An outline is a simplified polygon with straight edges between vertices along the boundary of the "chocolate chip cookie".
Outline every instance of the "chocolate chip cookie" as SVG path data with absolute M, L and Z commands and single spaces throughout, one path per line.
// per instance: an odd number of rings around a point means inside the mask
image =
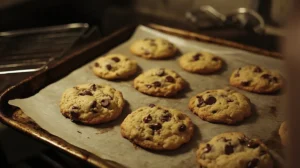
M 120 54 L 110 54 L 99 58 L 93 63 L 92 68 L 93 71 L 95 75 L 102 78 L 111 80 L 116 79 L 125 79 L 135 74 L 137 70 L 137 64 L 135 60 L 131 60 L 125 56 Z
M 218 71 L 222 68 L 223 62 L 221 58 L 214 55 L 210 53 L 204 52 L 190 52 L 183 55 L 179 58 L 179 63 L 181 67 L 185 70 L 189 72 L 203 74 L 207 74 L 212 73 Z
M 177 48 L 175 45 L 168 41 L 163 39 L 158 38 L 154 39 L 150 38 L 146 38 L 141 40 L 136 41 L 131 45 L 130 50 L 132 53 L 138 56 L 148 59 L 162 59 L 172 57 L 176 54 L 177 50 Z
M 148 95 L 164 97 L 169 97 L 174 95 L 178 92 L 184 88 L 185 82 L 183 78 L 181 77 L 175 72 L 171 70 L 163 68 L 154 68 L 156 69 L 151 69 L 143 73 L 136 78 L 134 80 L 134 88 L 143 93 Z
M 282 88 L 283 82 L 283 80 L 280 74 L 278 73 L 262 67 L 251 65 L 247 66 L 245 66 L 234 71 L 231 76 L 230 79 L 230 84 L 238 88 L 252 92 L 261 93 L 271 93 L 276 91 Z
M 189 117 L 177 110 L 163 107 L 157 105 L 151 104 L 148 106 L 139 108 L 127 116 L 121 125 L 121 133 L 123 137 L 140 146 L 144 148 L 156 150 L 170 150 L 175 149 L 179 147 L 183 144 L 188 142 L 191 138 L 193 134 L 193 124 Z
M 71 119 L 72 121 L 79 122 L 86 124 L 95 124 L 104 123 L 116 119 L 121 113 L 124 106 L 124 101 L 122 93 L 107 85 L 91 84 L 83 84 L 67 89 L 63 94 L 60 103 L 60 110 L 62 114 L 66 117 Z
M 288 141 L 288 131 L 287 124 L 288 123 L 284 122 L 280 125 L 279 132 L 278 130 L 281 141 L 282 145 L 286 146 Z
M 201 168 L 273 168 L 273 161 L 270 155 L 266 146 L 260 141 L 256 139 L 250 139 L 242 133 L 236 132 L 226 133 L 220 134 L 212 138 L 209 142 L 205 143 L 201 143 L 197 151 L 197 161 Z
M 215 90 L 208 90 L 204 92 L 198 94 L 190 99 L 189 105 L 189 109 L 194 113 L 204 120 L 211 122 L 230 124 L 234 124 L 245 119 L 247 117 L 251 115 L 251 104 L 249 99 L 244 95 L 233 90 L 227 89 L 219 89 Z

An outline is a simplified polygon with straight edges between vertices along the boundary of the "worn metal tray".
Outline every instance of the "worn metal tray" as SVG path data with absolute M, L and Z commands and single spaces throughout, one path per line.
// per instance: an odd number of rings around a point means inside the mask
M 13 128 L 42 141 L 48 144 L 50 144 L 62 150 L 88 162 L 98 167 L 120 167 L 121 165 L 112 161 L 105 160 L 85 150 L 70 144 L 58 137 L 52 135 L 38 126 L 37 124 L 22 112 L 22 110 L 7 104 L 10 99 L 25 98 L 33 95 L 46 86 L 62 78 L 74 70 L 96 58 L 99 54 L 103 54 L 109 50 L 129 39 L 137 26 L 128 26 L 114 33 L 107 37 L 100 39 L 95 42 L 86 45 L 79 50 L 75 51 L 56 62 L 53 62 L 48 65 L 49 68 L 41 71 L 29 77 L 18 84 L 6 90 L 0 97 L 0 121 Z M 274 57 L 279 59 L 283 57 L 278 53 L 264 50 L 220 39 L 210 37 L 186 31 L 158 25 L 154 24 L 148 24 L 147 26 L 153 29 L 169 34 L 186 38 L 191 39 L 237 48 L 248 51 L 258 53 L 262 55 Z

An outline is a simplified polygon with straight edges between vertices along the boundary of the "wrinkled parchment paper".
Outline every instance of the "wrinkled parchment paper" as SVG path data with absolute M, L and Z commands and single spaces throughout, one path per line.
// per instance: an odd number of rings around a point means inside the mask
M 65 140 L 70 143 L 97 155 L 102 158 L 115 161 L 127 167 L 139 168 L 144 167 L 159 168 L 164 167 L 179 168 L 183 167 L 187 168 L 196 166 L 195 152 L 199 143 L 207 140 L 220 133 L 231 131 L 240 131 L 249 136 L 259 137 L 264 140 L 272 139 L 276 133 L 282 119 L 278 105 L 280 101 L 278 94 L 268 95 L 261 95 L 238 90 L 250 98 L 253 105 L 254 114 L 249 118 L 237 125 L 231 126 L 206 122 L 197 117 L 190 112 L 187 107 L 189 98 L 198 93 L 210 89 L 215 89 L 229 87 L 228 79 L 233 70 L 244 65 L 253 64 L 275 69 L 281 71 L 283 64 L 282 60 L 272 58 L 236 49 L 208 43 L 192 41 L 162 33 L 143 26 L 139 26 L 129 41 L 122 44 L 111 50 L 109 53 L 122 53 L 132 59 L 136 60 L 143 71 L 153 68 L 158 67 L 170 68 L 176 71 L 191 85 L 175 98 L 158 98 L 145 95 L 135 90 L 132 86 L 132 80 L 117 82 L 112 82 L 96 77 L 90 69 L 91 62 L 75 70 L 67 76 L 43 89 L 34 96 L 24 99 L 11 100 L 9 103 L 19 107 L 45 130 Z M 169 107 L 178 109 L 190 116 L 194 123 L 196 128 L 193 137 L 189 143 L 174 151 L 160 152 L 149 151 L 135 146 L 121 136 L 120 131 L 120 124 L 129 112 L 151 103 L 158 104 Z M 109 84 L 123 93 L 124 97 L 128 103 L 122 115 L 116 120 L 106 124 L 101 124 L 97 126 L 85 126 L 74 123 L 62 116 L 59 109 L 59 102 L 63 91 L 78 84 L 89 83 L 98 83 Z M 222 72 L 212 75 L 199 75 L 186 72 L 180 68 L 176 60 L 178 57 L 168 60 L 148 60 L 135 56 L 129 52 L 129 46 L 134 40 L 146 37 L 159 37 L 167 39 L 175 44 L 180 50 L 182 54 L 189 51 L 205 51 L 213 53 L 223 58 L 227 64 Z

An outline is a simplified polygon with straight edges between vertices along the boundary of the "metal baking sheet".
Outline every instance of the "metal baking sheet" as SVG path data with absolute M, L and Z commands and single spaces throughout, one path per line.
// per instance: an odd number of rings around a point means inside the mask
M 230 126 L 219 124 L 215 124 L 204 121 L 192 114 L 187 108 L 189 98 L 200 92 L 210 89 L 216 89 L 229 87 L 228 80 L 231 73 L 234 69 L 244 65 L 253 64 L 282 71 L 283 61 L 279 59 L 271 58 L 237 49 L 209 43 L 194 41 L 163 33 L 140 25 L 129 40 L 113 49 L 108 53 L 121 53 L 137 61 L 142 70 L 145 71 L 150 68 L 161 67 L 173 69 L 177 72 L 189 83 L 189 87 L 174 98 L 162 98 L 147 96 L 135 90 L 132 86 L 132 80 L 122 81 L 109 81 L 96 77 L 90 69 L 91 62 L 75 70 L 67 76 L 56 82 L 47 86 L 36 94 L 28 98 L 12 100 L 8 103 L 19 107 L 41 127 L 50 133 L 63 139 L 69 143 L 86 150 L 104 159 L 111 160 L 116 162 L 125 167 L 131 167 L 135 168 L 146 167 L 196 167 L 195 152 L 200 142 L 205 141 L 220 133 L 231 131 L 240 131 L 251 137 L 258 137 L 266 141 L 277 141 L 278 137 L 274 136 L 283 118 L 279 105 L 281 93 L 269 95 L 263 95 L 251 93 L 239 90 L 249 98 L 253 104 L 253 115 L 238 125 Z M 196 128 L 193 137 L 190 142 L 176 150 L 161 152 L 155 152 L 137 147 L 121 136 L 120 131 L 120 124 L 129 112 L 151 103 L 158 104 L 172 108 L 178 109 L 190 116 L 194 123 Z M 127 102 L 127 105 L 121 116 L 116 120 L 112 122 L 95 126 L 89 126 L 79 125 L 74 123 L 62 116 L 59 110 L 59 103 L 61 95 L 65 89 L 81 83 L 98 83 L 109 84 L 122 92 Z M 205 51 L 213 53 L 221 57 L 225 60 L 226 64 L 225 68 L 219 73 L 212 75 L 201 75 L 188 73 L 180 68 L 177 62 L 177 58 L 165 60 L 148 60 L 132 55 L 129 51 L 130 44 L 135 40 L 146 37 L 151 38 L 158 37 L 165 38 L 172 42 L 179 48 L 181 53 L 192 51 Z

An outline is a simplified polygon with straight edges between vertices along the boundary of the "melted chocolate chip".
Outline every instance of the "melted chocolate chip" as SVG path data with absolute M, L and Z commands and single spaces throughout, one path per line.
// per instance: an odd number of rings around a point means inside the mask
M 214 104 L 216 102 L 216 98 L 212 96 L 210 97 L 209 98 L 205 100 L 205 104 L 210 105 Z
M 99 67 L 99 63 L 97 61 L 94 65 L 95 67 Z
M 259 161 L 259 159 L 255 158 L 253 159 L 252 160 L 248 162 L 247 167 L 248 168 L 254 168 L 258 165 Z
M 152 124 L 148 126 L 153 130 L 158 130 L 162 128 L 162 125 L 159 123 L 155 123 L 157 124 Z
M 186 130 L 186 126 L 183 124 L 181 125 L 180 125 L 178 129 L 180 132 L 184 132 Z
M 259 155 L 261 156 L 266 154 L 268 153 L 264 150 L 261 150 Z
M 193 56 L 193 60 L 195 61 L 199 60 L 200 56 L 202 56 L 202 54 L 198 53 Z
M 233 100 L 231 99 L 227 99 L 228 104 L 229 102 L 233 102 Z
M 249 86 L 250 85 L 250 81 L 243 81 L 242 80 L 241 85 L 245 86 Z
M 155 108 L 155 104 L 149 104 L 149 107 L 153 108 L 154 106 Z
M 97 87 L 96 86 L 95 84 L 92 84 L 90 88 L 91 88 L 91 90 L 95 91 Z
M 162 114 L 162 116 L 160 116 L 160 120 L 163 122 L 165 122 L 170 121 L 170 120 L 172 116 L 167 110 L 163 112 L 165 113 Z
M 263 72 L 261 71 L 263 70 L 259 67 L 255 67 L 254 72 L 259 73 Z
M 241 145 L 245 145 L 246 143 L 246 142 L 245 138 L 240 138 L 238 139 Z
M 113 67 L 109 64 L 106 65 L 107 70 L 111 70 L 112 68 Z
M 213 57 L 212 60 L 214 61 L 218 61 L 220 59 L 216 57 Z
M 277 83 L 278 82 L 278 78 L 276 77 L 271 78 L 273 79 L 273 81 Z
M 202 96 L 197 96 L 198 102 L 197 107 L 200 107 L 203 103 L 204 105 L 204 98 L 203 100 Z
M 263 74 L 261 77 L 265 79 L 269 79 L 271 76 L 268 74 Z
M 239 77 L 241 75 L 237 72 L 234 76 L 235 77 Z
M 80 96 L 84 96 L 87 95 L 92 96 L 94 94 L 90 93 L 92 92 L 88 90 L 84 90 L 84 91 L 79 93 Z
M 110 59 L 114 60 L 112 61 L 118 62 L 121 60 L 117 57 L 114 57 Z
M 95 101 L 93 101 L 90 107 L 93 108 L 97 108 L 97 102 Z
M 207 153 L 211 151 L 211 145 L 210 144 L 206 144 L 206 147 L 204 149 L 204 153 Z
M 101 105 L 104 107 L 108 107 L 110 105 L 110 101 L 108 99 L 105 99 L 101 100 Z
M 227 139 L 224 137 L 223 136 L 223 141 L 226 142 L 231 141 L 231 139 Z
M 144 85 L 148 88 L 151 88 L 152 86 L 148 84 Z
M 143 120 L 145 123 L 149 123 L 152 119 L 151 115 L 150 114 L 143 119 Z
M 165 74 L 164 69 L 159 69 L 156 73 L 157 76 L 163 76 Z
M 154 87 L 160 87 L 161 85 L 161 83 L 157 81 L 156 81 L 154 82 L 153 83 Z
M 79 113 L 78 113 L 71 111 L 70 113 L 72 121 L 73 120 L 78 120 L 79 117 Z
M 171 76 L 167 76 L 166 79 L 167 82 L 174 83 L 175 81 L 175 79 Z
M 259 145 L 260 144 L 252 140 L 250 140 L 247 145 L 247 147 L 252 148 L 257 148 Z
M 217 113 L 217 110 L 213 110 L 212 112 L 213 114 Z
M 230 145 L 225 145 L 225 154 L 229 155 L 233 153 L 234 151 L 233 146 L 229 144 Z

